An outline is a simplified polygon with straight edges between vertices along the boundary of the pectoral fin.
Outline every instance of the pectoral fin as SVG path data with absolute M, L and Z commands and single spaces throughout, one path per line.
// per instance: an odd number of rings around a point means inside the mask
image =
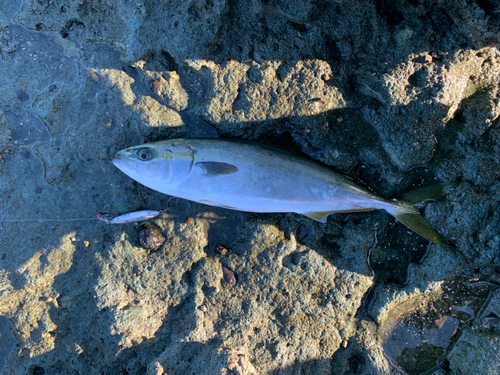
M 196 165 L 203 169 L 206 175 L 211 176 L 216 176 L 227 175 L 232 174 L 238 172 L 238 168 L 235 166 L 230 164 L 219 162 L 197 162 Z
M 307 212 L 302 214 L 312 219 L 320 222 L 325 223 L 327 222 L 327 216 L 334 212 L 332 211 L 318 211 L 314 212 Z

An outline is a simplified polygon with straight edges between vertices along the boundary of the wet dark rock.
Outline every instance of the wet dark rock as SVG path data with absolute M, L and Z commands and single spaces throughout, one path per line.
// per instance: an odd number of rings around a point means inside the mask
M 440 364 L 440 368 L 447 373 L 450 373 L 451 371 L 450 366 L 450 362 L 449 360 L 445 360 Z
M 21 101 L 27 101 L 29 98 L 29 96 L 27 92 L 23 90 L 24 91 L 20 91 L 18 95 L 18 99 Z
M 296 237 L 298 242 L 303 243 L 307 243 L 307 242 L 310 238 L 314 236 L 315 232 L 314 227 L 311 222 L 301 222 L 297 227 L 295 231 Z
M 34 365 L 32 365 L 28 370 L 27 374 L 30 375 L 43 375 L 46 373 L 44 368 L 40 366 Z
M 154 251 L 158 250 L 165 240 L 165 238 L 159 230 L 149 224 L 143 224 L 143 225 L 139 232 L 139 241 L 144 248 L 149 249 Z

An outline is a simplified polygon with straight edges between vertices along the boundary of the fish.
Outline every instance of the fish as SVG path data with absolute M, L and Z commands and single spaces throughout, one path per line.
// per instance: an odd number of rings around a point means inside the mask
M 441 245 L 448 245 L 447 240 L 432 227 L 430 223 L 421 216 L 419 210 L 428 202 L 442 197 L 459 183 L 454 182 L 434 184 L 405 194 L 401 199 L 385 199 L 373 193 L 348 177 L 309 159 L 258 142 L 229 139 L 197 138 L 181 138 L 164 140 L 131 147 L 119 151 L 112 161 L 115 166 L 134 180 L 147 187 L 165 194 L 212 206 L 247 212 L 262 213 L 284 213 L 291 212 L 303 215 L 325 224 L 330 214 L 337 213 L 384 210 L 416 233 L 428 240 Z

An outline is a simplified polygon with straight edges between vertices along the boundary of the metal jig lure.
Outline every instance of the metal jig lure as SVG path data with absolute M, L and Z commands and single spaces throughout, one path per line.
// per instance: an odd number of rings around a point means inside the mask
M 145 210 L 128 213 L 114 218 L 109 214 L 105 213 L 101 213 L 97 215 L 98 219 L 108 224 L 125 224 L 130 223 L 147 220 L 155 217 L 165 213 L 168 211 L 168 207 L 167 209 L 156 211 L 158 210 Z

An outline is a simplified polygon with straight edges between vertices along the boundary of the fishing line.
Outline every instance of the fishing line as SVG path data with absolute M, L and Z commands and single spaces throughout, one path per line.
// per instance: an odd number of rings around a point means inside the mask
M 50 222 L 82 221 L 89 220 L 98 220 L 103 222 L 107 224 L 124 224 L 136 222 L 143 221 L 150 219 L 168 212 L 168 207 L 163 210 L 144 210 L 132 212 L 115 217 L 107 213 L 99 213 L 97 217 L 91 218 L 83 218 L 61 219 L 0 219 L 0 223 L 5 222 Z
M 177 197 L 171 197 L 168 201 L 166 209 L 160 210 L 144 210 L 132 212 L 121 215 L 117 217 L 114 217 L 110 214 L 106 213 L 101 213 L 97 214 L 97 217 L 89 218 L 56 219 L 9 219 L 2 219 L 0 216 L 0 224 L 3 222 L 25 222 L 29 221 L 48 222 L 81 221 L 90 220 L 97 220 L 102 221 L 107 224 L 124 224 L 148 220 L 155 217 L 166 213 L 169 211 L 170 203 L 171 199 L 175 198 L 178 201 Z
M 74 221 L 94 220 L 98 220 L 99 219 L 95 217 L 93 218 L 85 218 L 65 219 L 1 219 L 0 217 L 0 223 L 5 222 L 19 222 L 30 221 L 49 222 L 53 222 Z

